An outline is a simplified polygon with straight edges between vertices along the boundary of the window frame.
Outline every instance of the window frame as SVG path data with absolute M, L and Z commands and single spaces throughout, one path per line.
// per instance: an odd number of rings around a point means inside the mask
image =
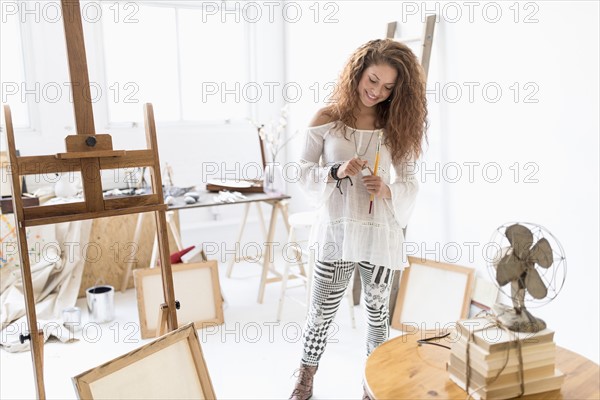
M 21 57 L 23 69 L 23 82 L 28 88 L 34 86 L 36 82 L 35 77 L 35 67 L 33 35 L 31 25 L 23 21 L 19 9 L 19 16 L 18 20 L 19 30 L 19 36 L 21 52 Z M 13 125 L 14 133 L 25 134 L 34 134 L 41 135 L 40 106 L 41 102 L 30 101 L 26 101 L 26 106 L 28 114 L 28 121 L 26 126 Z M 5 123 L 0 126 L 0 132 L 5 132 L 6 128 Z M 5 103 L 10 106 L 10 102 Z
M 177 32 L 177 61 L 179 108 L 179 120 L 173 121 L 156 121 L 157 126 L 164 128 L 182 128 L 235 126 L 247 126 L 249 118 L 255 118 L 258 108 L 257 103 L 248 103 L 246 113 L 243 117 L 227 119 L 213 119 L 189 120 L 183 119 L 182 78 L 180 45 L 179 40 L 180 36 L 179 11 L 186 9 L 198 9 L 206 6 L 204 1 L 181 1 L 177 0 L 167 1 L 162 0 L 150 1 L 143 0 L 135 2 L 138 4 L 155 7 L 174 8 L 175 13 Z M 244 55 L 245 61 L 245 78 L 250 82 L 254 81 L 257 73 L 255 52 L 256 46 L 256 25 L 244 21 L 239 22 L 244 24 L 245 38 L 244 48 L 247 48 Z M 95 64 L 98 72 L 99 83 L 108 91 L 107 64 L 105 46 L 104 23 L 99 23 L 91 27 L 94 33 L 96 50 Z M 140 102 L 140 118 L 134 121 L 120 122 L 111 122 L 109 106 L 110 96 L 106 96 L 97 105 L 97 111 L 102 115 L 97 115 L 98 126 L 102 126 L 106 129 L 136 129 L 142 124 L 142 111 Z M 219 7 L 226 6 L 227 2 L 219 2 Z

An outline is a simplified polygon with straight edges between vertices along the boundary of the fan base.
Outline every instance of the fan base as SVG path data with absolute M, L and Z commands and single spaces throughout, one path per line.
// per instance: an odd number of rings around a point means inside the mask
M 533 333 L 538 332 L 546 328 L 546 323 L 541 319 L 534 316 L 525 309 L 523 309 L 519 314 L 516 309 L 502 304 L 496 304 L 493 308 L 498 315 L 499 321 L 507 328 L 512 331 Z

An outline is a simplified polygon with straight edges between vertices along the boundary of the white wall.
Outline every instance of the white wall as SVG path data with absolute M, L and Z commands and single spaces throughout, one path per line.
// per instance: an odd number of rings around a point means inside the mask
M 22 155 L 52 154 L 64 151 L 64 136 L 75 133 L 73 111 L 68 86 L 63 86 L 69 79 L 63 23 L 52 14 L 56 8 L 38 2 L 37 9 L 33 2 L 25 9 L 34 10 L 24 17 L 24 47 L 28 80 L 27 89 L 40 88 L 24 97 L 31 112 L 32 128 L 16 131 L 16 145 Z M 156 123 L 161 165 L 172 165 L 176 185 L 183 187 L 199 184 L 222 173 L 230 178 L 238 171 L 254 173 L 254 169 L 243 169 L 250 164 L 260 165 L 260 152 L 256 129 L 243 117 L 229 124 L 203 123 Z M 114 18 L 114 14 L 110 13 L 97 20 L 94 15 L 83 20 L 90 83 L 98 83 L 103 90 L 93 103 L 96 132 L 112 134 L 114 149 L 145 149 L 145 137 L 143 123 L 143 104 L 157 99 L 133 97 L 139 102 L 139 114 L 131 116 L 137 127 L 108 126 L 105 99 L 114 95 L 106 85 L 101 54 L 101 18 Z M 283 24 L 281 15 L 274 14 L 274 19 L 263 18 L 249 27 L 248 33 L 251 37 L 251 79 L 265 89 L 264 82 L 283 82 Z M 243 206 L 229 206 L 187 210 L 180 220 L 184 244 L 215 242 L 225 253 L 224 243 L 231 243 L 235 240 L 238 223 L 243 211 Z M 257 103 L 251 105 L 254 117 L 263 123 L 278 116 L 283 103 L 280 87 L 272 100 L 265 93 Z M 55 176 L 29 176 L 27 180 L 30 191 L 55 182 Z M 252 212 L 245 237 L 256 238 L 259 234 L 257 213 Z M 44 91 L 44 87 L 57 86 L 64 88 L 56 100 L 54 93 Z M 220 54 L 199 54 L 208 62 L 218 62 Z M 9 104 L 22 101 L 21 92 L 13 96 L 7 96 Z M 103 183 L 108 187 L 122 186 L 109 176 Z M 245 20 L 234 13 L 228 15 L 229 21 L 236 17 L 241 21 Z M 130 15 L 131 9 L 121 9 L 123 15 Z M 1 146 L 4 151 L 5 139 L 2 134 Z M 48 93 L 53 97 L 52 102 L 47 101 Z M 270 207 L 264 206 L 264 212 L 270 211 Z M 218 14 L 209 18 L 220 18 Z M 151 71 L 154 65 L 147 65 Z M 12 15 L 6 18 L 19 18 Z
M 468 7 L 462 2 L 437 3 L 439 22 L 436 26 L 428 83 L 430 120 L 429 145 L 420 168 L 437 172 L 422 175 L 419 202 L 408 228 L 410 240 L 420 245 L 419 255 L 476 267 L 479 275 L 487 277 L 486 263 L 481 250 L 498 226 L 511 221 L 527 221 L 543 225 L 559 239 L 567 256 L 568 271 L 563 289 L 555 300 L 546 306 L 531 310 L 556 330 L 556 342 L 597 362 L 599 355 L 598 196 L 599 168 L 598 117 L 598 2 L 534 2 L 538 8 L 521 3 L 516 23 L 513 2 L 476 3 L 470 20 Z M 338 1 L 337 23 L 328 24 L 311 21 L 287 25 L 287 80 L 324 83 L 335 79 L 350 53 L 367 40 L 384 37 L 386 22 L 405 19 L 405 32 L 413 32 L 421 27 L 422 13 L 435 10 L 435 3 L 374 1 L 370 2 Z M 304 126 L 323 102 L 305 98 L 293 108 L 294 130 Z M 493 102 L 495 86 L 503 92 L 497 102 Z M 501 7 L 502 17 L 494 24 L 496 7 Z M 295 199 L 303 197 L 296 187 L 290 187 Z M 476 242 L 472 257 L 465 242 Z M 502 172 L 501 178 L 494 184 L 496 166 Z M 473 101 L 469 101 L 468 85 L 474 86 Z M 468 165 L 473 162 L 474 174 L 470 183 Z M 289 149 L 290 158 L 297 157 L 297 149 Z M 517 86 L 520 90 L 518 101 L 513 100 Z M 457 99 L 456 85 L 462 89 L 462 95 Z M 526 177 L 537 179 L 537 183 L 526 183 Z M 527 94 L 537 103 L 524 102 Z M 463 176 L 453 184 L 458 170 Z M 294 203 L 300 209 L 306 203 L 299 201 Z M 520 175 L 515 182 L 516 162 Z M 482 89 L 487 83 L 490 90 L 485 94 Z M 462 256 L 451 250 L 459 248 Z M 486 175 L 482 168 L 489 163 Z

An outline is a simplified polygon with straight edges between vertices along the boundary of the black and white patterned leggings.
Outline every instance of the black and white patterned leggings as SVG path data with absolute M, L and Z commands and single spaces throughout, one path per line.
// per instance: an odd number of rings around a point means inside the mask
M 338 309 L 355 267 L 355 262 L 337 261 L 332 263 L 316 261 L 311 292 L 311 299 L 303 338 L 304 342 L 302 364 L 313 366 L 317 365 L 326 347 L 328 331 Z M 394 271 L 382 266 L 375 266 L 366 262 L 358 262 L 362 285 L 363 298 L 367 314 L 367 355 L 388 338 L 389 332 L 388 319 L 389 311 L 388 307 L 390 290 L 392 285 Z

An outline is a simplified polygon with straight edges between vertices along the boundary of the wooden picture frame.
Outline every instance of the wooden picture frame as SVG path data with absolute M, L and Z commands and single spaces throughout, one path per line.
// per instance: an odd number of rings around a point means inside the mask
M 215 394 L 202 352 L 197 332 L 192 322 L 155 340 L 139 348 L 80 374 L 72 378 L 78 398 L 83 399 L 148 399 L 152 398 L 203 399 L 215 399 Z
M 179 322 L 179 326 L 191 322 L 195 324 L 196 329 L 201 329 L 207 325 L 218 325 L 224 322 L 222 299 L 218 274 L 218 265 L 216 260 L 211 260 L 206 262 L 172 265 L 172 271 L 175 295 L 175 300 L 180 302 L 180 307 L 177 311 L 177 318 Z M 148 268 L 133 270 L 136 292 L 141 335 L 143 339 L 155 337 L 159 326 L 159 317 L 161 305 L 164 301 L 161 285 L 161 268 Z
M 416 331 L 414 330 L 437 331 L 444 330 L 454 324 L 457 320 L 467 318 L 469 310 L 476 271 L 472 268 L 412 257 L 408 257 L 409 265 L 402 273 L 401 279 L 391 326 L 396 329 L 404 331 Z

